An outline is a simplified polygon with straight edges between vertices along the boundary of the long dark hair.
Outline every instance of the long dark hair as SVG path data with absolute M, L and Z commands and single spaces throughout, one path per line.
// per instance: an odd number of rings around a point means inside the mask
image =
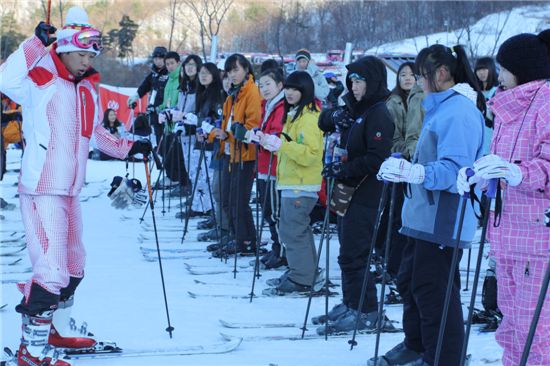
M 301 94 L 301 98 L 297 106 L 296 112 L 291 122 L 293 122 L 301 115 L 304 108 L 306 107 L 312 111 L 319 111 L 315 103 L 314 88 L 314 82 L 310 75 L 304 71 L 295 71 L 287 77 L 284 83 L 284 88 L 293 88 L 299 90 Z M 288 113 L 292 107 L 285 98 L 284 106 L 285 110 L 285 114 L 283 118 L 283 124 L 286 123 Z
M 397 71 L 396 81 L 396 85 L 394 89 L 392 90 L 392 94 L 394 94 L 400 97 L 404 106 L 406 111 L 408 109 L 407 100 L 410 91 L 406 91 L 402 88 L 400 84 L 400 80 L 399 76 L 401 72 L 405 67 L 409 67 L 413 73 L 414 74 L 415 74 L 415 64 L 412 62 L 408 61 L 403 63 L 399 66 L 399 67 Z M 415 76 L 414 76 L 416 81 L 416 74 Z
M 429 84 L 432 91 L 437 92 L 438 88 L 436 84 L 435 75 L 436 70 L 441 66 L 445 66 L 448 70 L 455 83 L 468 83 L 477 93 L 477 107 L 484 115 L 486 110 L 485 99 L 481 91 L 463 46 L 457 45 L 450 48 L 440 44 L 436 44 L 421 50 L 416 59 L 415 63 L 416 69 L 426 80 Z
M 104 114 L 102 122 L 103 127 L 107 128 L 105 129 L 110 129 L 111 127 L 108 118 L 108 116 L 111 111 L 115 112 L 115 116 L 116 115 L 116 111 L 110 108 L 107 108 L 104 112 Z M 117 118 L 114 123 L 114 128 L 117 128 L 121 126 L 122 124 L 118 119 L 118 115 Z
M 198 83 L 196 97 L 196 111 L 200 112 L 202 108 L 206 103 L 210 103 L 210 108 L 216 108 L 217 105 L 222 105 L 224 100 L 223 93 L 224 93 L 221 80 L 220 73 L 217 67 L 214 63 L 208 62 L 203 64 L 198 71 L 200 72 L 200 69 L 206 69 L 212 76 L 212 82 L 207 86 L 202 85 L 200 82 Z
M 236 68 L 237 63 L 246 70 L 248 75 L 254 80 L 255 80 L 252 66 L 250 62 L 244 55 L 237 53 L 231 55 L 225 60 L 224 70 L 227 74 L 232 69 Z M 245 81 L 247 80 L 245 77 Z
M 192 54 L 186 57 L 181 66 L 182 70 L 180 72 L 178 76 L 179 82 L 179 90 L 185 93 L 192 92 L 196 92 L 198 84 L 198 72 L 202 65 L 202 59 L 198 55 Z M 188 76 L 185 71 L 185 65 L 191 61 L 194 61 L 197 66 L 197 73 L 194 79 L 192 81 Z M 183 76 L 181 75 L 183 71 Z
M 475 72 L 480 69 L 488 69 L 487 86 L 485 89 L 483 82 L 477 77 L 477 73 L 475 73 L 476 78 L 479 84 L 481 90 L 489 90 L 496 86 L 499 84 L 498 79 L 498 75 L 495 62 L 492 57 L 483 57 L 476 60 L 474 71 Z

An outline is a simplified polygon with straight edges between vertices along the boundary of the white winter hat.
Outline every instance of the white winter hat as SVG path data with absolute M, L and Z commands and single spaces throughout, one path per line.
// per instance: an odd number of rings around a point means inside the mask
M 65 24 L 61 30 L 57 31 L 57 44 L 56 53 L 63 53 L 81 51 L 94 52 L 97 56 L 100 52 L 100 50 L 93 46 L 88 48 L 80 47 L 72 42 L 72 38 L 75 34 L 87 29 L 99 32 L 89 24 L 88 15 L 83 8 L 75 6 L 70 8 L 67 13 Z

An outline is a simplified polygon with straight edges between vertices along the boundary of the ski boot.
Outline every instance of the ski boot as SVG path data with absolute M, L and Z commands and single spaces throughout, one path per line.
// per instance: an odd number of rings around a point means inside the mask
M 53 311 L 49 310 L 35 316 L 23 314 L 22 319 L 23 327 L 22 325 L 23 334 L 20 347 L 16 355 L 18 366 L 70 366 L 71 364 L 65 361 L 59 359 L 59 351 L 52 345 L 48 344 L 48 338 L 52 322 L 53 315 Z
M 378 311 L 374 311 L 369 313 L 358 313 L 356 310 L 348 308 L 348 310 L 334 321 L 329 321 L 327 325 L 319 326 L 316 331 L 318 335 L 346 333 L 354 330 L 357 323 L 357 330 L 374 331 L 378 328 Z M 388 332 L 395 331 L 395 327 L 393 325 L 385 315 L 383 316 L 382 332 Z M 359 315 L 359 322 L 356 321 L 358 315 Z
M 377 365 L 381 366 L 400 365 L 422 365 L 426 363 L 422 359 L 422 354 L 411 349 L 407 348 L 403 341 L 388 351 L 385 355 L 377 357 Z M 373 366 L 375 363 L 375 358 L 368 359 L 367 366 Z
M 327 320 L 330 321 L 336 321 L 336 320 L 347 312 L 349 308 L 343 303 L 341 303 L 336 305 L 328 312 L 328 316 L 324 315 L 316 316 L 311 318 L 311 322 L 315 325 L 323 324 L 327 322 Z
M 403 304 L 403 299 L 395 287 L 389 287 L 390 291 L 387 295 L 386 295 L 384 304 L 388 305 L 399 304 Z

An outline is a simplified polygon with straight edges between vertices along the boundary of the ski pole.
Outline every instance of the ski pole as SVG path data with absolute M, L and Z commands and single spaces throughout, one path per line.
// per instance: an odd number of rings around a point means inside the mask
M 175 328 L 171 326 L 170 319 L 166 290 L 161 257 L 159 242 L 154 209 L 153 197 L 152 193 L 151 180 L 148 163 L 148 159 L 145 155 L 143 159 L 144 160 L 145 170 L 146 175 L 147 185 L 149 196 L 149 200 L 153 222 L 156 244 L 158 260 L 161 279 L 163 291 L 165 306 L 166 313 L 168 326 L 165 330 L 169 333 L 170 338 L 172 338 L 172 333 Z
M 239 187 L 232 187 L 235 185 L 232 185 L 231 189 L 232 188 L 237 189 L 236 197 L 235 220 L 235 239 L 234 262 L 234 267 L 233 271 L 234 277 L 232 278 L 236 279 L 237 269 L 237 258 L 239 234 L 240 230 L 239 229 L 239 212 L 241 188 L 240 190 Z M 236 166 L 237 172 L 237 177 L 236 182 L 238 186 L 240 183 L 241 171 L 243 167 L 241 152 L 242 147 L 239 141 L 235 140 L 236 148 L 237 153 L 235 154 L 235 158 L 239 158 L 238 166 Z
M 483 256 L 484 245 L 486 240 L 486 236 L 490 213 L 491 201 L 496 198 L 496 191 L 498 183 L 498 179 L 491 179 L 489 182 L 488 189 L 485 195 L 486 197 L 485 204 L 486 202 L 484 213 L 482 220 L 482 230 L 478 252 L 478 255 L 474 277 L 469 309 L 466 325 L 466 329 L 464 341 L 462 346 L 460 366 L 465 364 L 472 319 L 474 309 L 477 290 L 481 267 L 481 263 Z
M 211 185 L 209 171 L 208 161 L 205 151 L 204 153 L 204 157 L 203 161 L 204 163 L 205 177 L 210 201 L 212 217 L 214 221 L 214 227 L 217 227 L 217 219 L 215 213 L 215 205 Z M 203 141 L 201 147 L 202 150 L 204 151 L 206 147 L 206 143 L 207 142 Z
M 261 225 L 260 223 L 259 214 L 259 202 L 258 165 L 258 155 L 255 162 L 255 177 L 256 187 L 255 194 L 256 216 L 256 239 L 255 256 L 255 260 L 251 290 L 249 294 L 250 296 L 250 302 L 252 302 L 254 295 L 255 297 L 254 291 L 256 278 L 260 279 L 259 262 L 260 233 L 261 228 L 260 225 L 263 226 L 263 220 Z M 263 212 L 262 217 L 263 219 Z
M 182 237 L 181 244 L 183 244 L 184 239 L 188 231 L 188 227 L 189 221 L 191 215 L 192 205 L 195 195 L 198 183 L 199 176 L 202 168 L 202 162 L 204 158 L 204 149 L 201 149 L 200 153 L 196 172 L 191 196 L 187 201 L 186 207 L 187 213 L 185 219 L 185 223 Z
M 366 265 L 359 302 L 358 309 L 361 309 L 364 303 L 366 295 L 366 289 L 368 278 L 370 270 L 370 264 L 372 260 L 373 255 L 373 251 L 375 247 L 379 229 L 383 214 L 386 203 L 388 190 L 388 182 L 384 181 L 384 183 L 379 203 L 377 214 L 370 245 L 369 246 L 369 250 Z M 356 337 L 358 325 L 359 317 L 357 317 L 352 339 L 347 342 L 350 344 L 350 349 L 353 350 L 353 347 L 357 345 Z
M 466 207 L 469 197 L 469 192 L 465 192 L 462 197 L 462 201 L 455 246 L 453 248 L 453 252 L 447 285 L 442 315 L 436 347 L 434 366 L 439 366 L 444 334 L 445 330 L 451 296 L 456 268 L 458 264 L 458 256 L 463 225 Z M 469 177 L 474 176 L 474 170 L 468 169 L 465 174 Z
M 468 291 L 469 289 L 469 280 L 470 274 L 471 256 L 472 250 L 470 247 L 468 250 L 467 268 L 466 283 L 466 287 L 462 290 L 464 291 Z
M 374 366 L 377 365 L 380 340 L 380 336 L 382 329 L 382 325 L 384 322 L 384 311 L 383 313 L 384 303 L 386 282 L 387 264 L 389 256 L 393 229 L 393 217 L 395 206 L 397 187 L 397 183 L 393 183 L 390 198 L 390 203 L 388 215 L 388 222 L 385 245 L 385 252 L 382 266 L 382 281 L 378 312 L 377 321 L 378 321 L 377 326 L 375 347 L 374 360 Z M 361 309 L 358 309 L 358 317 Z M 399 153 L 399 159 L 401 156 Z
M 318 248 L 318 254 L 316 262 L 314 276 L 312 282 L 310 293 L 308 297 L 308 302 L 306 308 L 306 314 L 305 312 L 303 327 L 301 328 L 302 332 L 301 338 L 303 339 L 307 330 L 307 320 L 309 316 L 313 294 L 313 290 L 317 276 L 317 269 L 320 263 L 320 254 L 322 250 L 324 239 L 327 234 L 330 221 L 330 206 L 331 194 L 333 187 L 334 179 L 327 177 L 326 182 L 327 196 L 325 213 Z M 329 146 L 330 134 L 325 134 L 324 149 L 324 164 L 327 165 L 333 162 L 334 156 L 334 151 L 329 151 Z M 328 305 L 325 308 L 325 316 L 328 317 Z M 325 334 L 325 341 L 329 337 Z M 327 332 L 327 328 L 325 328 L 325 333 Z
M 273 159 L 273 152 L 270 152 L 270 156 L 268 165 L 267 176 L 264 189 L 264 196 L 262 200 L 262 217 L 261 222 L 258 223 L 257 234 L 256 259 L 251 291 L 250 296 L 250 301 L 251 303 L 254 295 L 255 280 L 260 277 L 259 270 L 259 243 L 261 243 L 262 236 L 263 232 L 263 228 L 265 221 L 265 214 L 267 202 L 267 198 L 270 193 L 271 187 L 271 171 Z M 256 167 L 256 187 L 257 197 L 256 201 L 258 204 L 258 193 L 259 189 L 258 182 L 258 167 Z M 257 216 L 259 211 L 257 207 Z
M 50 16 L 51 18 L 51 0 L 48 0 L 47 7 L 46 20 L 46 24 L 50 25 L 51 21 Z
M 533 318 L 522 354 L 521 360 L 519 366 L 523 366 L 527 365 L 527 361 L 532 343 L 538 323 L 542 309 L 544 304 L 548 289 L 550 278 L 550 260 L 549 260 L 543 281 L 541 286 L 541 290 L 539 295 L 537 304 Z M 548 254 L 550 255 L 550 250 Z
M 381 221 L 385 209 L 388 192 L 388 188 L 389 182 L 384 180 L 383 190 L 381 195 L 371 242 L 369 248 L 369 252 L 366 265 L 358 307 L 352 339 L 348 341 L 351 351 L 357 345 L 356 336 L 360 319 L 360 315 L 366 296 L 366 289 L 368 281 L 368 277 L 370 274 L 370 267 L 374 250 L 375 248 Z M 395 191 L 396 187 L 394 183 L 392 187 L 392 192 L 390 204 L 392 210 L 393 210 L 392 201 L 394 205 L 395 197 Z M 399 159 L 402 156 L 400 152 L 392 154 L 392 157 Z M 391 225 L 388 224 L 387 232 L 391 231 Z M 385 273 L 383 273 L 383 283 L 385 286 Z M 385 261 L 390 254 L 386 254 Z M 375 356 L 375 366 L 377 362 L 377 358 Z M 383 296 L 381 302 L 383 305 Z M 379 318 L 379 324 L 382 322 Z M 377 350 L 376 348 L 375 353 L 376 355 Z M 391 216 L 391 210 L 390 212 L 390 218 Z M 386 245 L 390 245 L 387 242 Z
M 310 309 L 314 291 L 314 287 L 317 279 L 317 270 L 319 266 L 320 262 L 320 254 L 322 250 L 325 239 L 326 237 L 328 242 L 330 218 L 330 205 L 331 193 L 334 183 L 334 178 L 327 178 L 327 197 L 326 206 L 322 229 L 318 247 L 318 253 L 316 263 L 314 270 L 314 276 L 312 282 L 305 313 L 303 326 L 301 327 L 302 333 L 301 337 L 303 339 L 307 330 L 307 320 L 309 316 Z M 325 307 L 325 316 L 328 316 L 328 302 Z M 325 329 L 325 340 L 329 339 L 328 338 L 327 329 Z M 325 327 L 328 322 L 329 321 L 325 322 Z M 327 295 L 328 293 L 328 286 L 327 288 Z

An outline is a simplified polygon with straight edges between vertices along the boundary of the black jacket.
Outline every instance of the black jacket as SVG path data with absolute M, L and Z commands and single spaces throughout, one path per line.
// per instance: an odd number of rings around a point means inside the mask
M 163 101 L 164 93 L 164 89 L 166 84 L 168 80 L 168 73 L 165 67 L 159 70 L 154 64 L 151 69 L 151 73 L 146 77 L 138 88 L 137 92 L 140 98 L 146 94 L 150 92 L 152 93 L 156 90 L 156 94 L 154 100 L 149 102 L 156 107 L 161 105 Z
M 345 108 L 349 110 L 355 119 L 355 123 L 348 129 L 341 132 L 340 146 L 346 149 L 348 155 L 347 160 L 344 164 L 344 170 L 346 177 L 342 182 L 351 186 L 357 186 L 366 175 L 365 180 L 360 184 L 353 197 L 354 202 L 371 207 L 377 207 L 379 202 L 383 184 L 377 180 L 376 175 L 383 161 L 390 156 L 394 131 L 394 126 L 392 118 L 385 104 L 385 100 L 389 92 L 386 86 L 386 68 L 380 60 L 372 56 L 367 56 L 347 66 L 348 74 L 346 81 L 349 90 L 351 90 L 350 74 L 356 73 L 363 77 L 367 80 L 367 93 L 362 100 L 356 101 L 353 94 L 349 93 L 343 98 L 346 104 Z

